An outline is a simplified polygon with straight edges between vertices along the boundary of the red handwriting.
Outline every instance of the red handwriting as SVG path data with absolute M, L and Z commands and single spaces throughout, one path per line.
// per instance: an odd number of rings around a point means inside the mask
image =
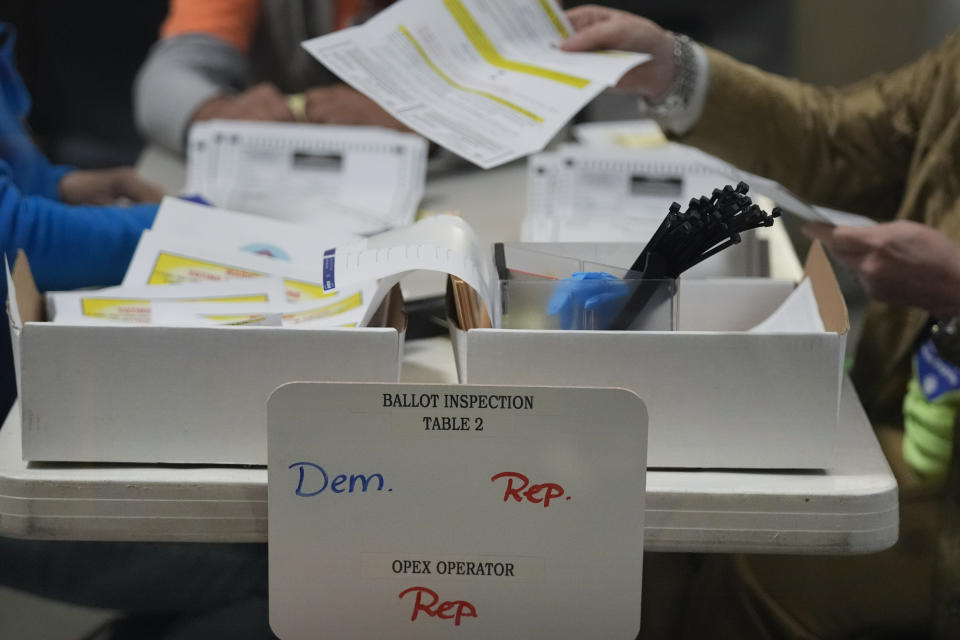
M 431 617 L 436 617 L 440 619 L 453 619 L 455 626 L 459 626 L 463 617 L 470 617 L 477 618 L 476 608 L 469 602 L 461 600 L 439 602 L 439 597 L 437 593 L 427 587 L 417 586 L 406 589 L 399 594 L 400 600 L 409 593 L 415 593 L 416 595 L 411 621 L 416 621 L 420 611 Z M 429 598 L 429 602 L 424 602 L 425 596 Z
M 492 476 L 491 481 L 494 482 L 501 478 L 507 478 L 507 483 L 504 495 L 504 502 L 511 498 L 518 502 L 528 501 L 537 504 L 542 503 L 545 508 L 549 506 L 551 501 L 564 495 L 565 491 L 561 485 L 554 483 L 531 484 L 527 476 L 516 472 L 502 472 Z M 566 496 L 565 500 L 570 500 L 570 496 Z

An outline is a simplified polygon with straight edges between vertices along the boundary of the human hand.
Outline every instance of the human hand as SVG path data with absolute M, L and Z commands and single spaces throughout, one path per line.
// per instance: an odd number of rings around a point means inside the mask
M 124 199 L 134 202 L 159 202 L 164 196 L 163 190 L 158 186 L 143 179 L 133 169 L 126 167 L 100 170 L 74 170 L 63 175 L 58 184 L 60 199 L 67 204 L 110 205 Z
M 404 131 L 409 130 L 406 126 L 385 111 L 371 99 L 350 87 L 341 84 L 327 87 L 317 87 L 307 91 L 305 112 L 308 122 L 324 124 L 349 125 L 369 125 L 386 127 Z
M 655 103 L 664 100 L 672 88 L 674 77 L 673 35 L 651 21 L 627 12 L 594 5 L 587 5 L 570 9 L 566 13 L 576 32 L 560 45 L 562 50 L 576 52 L 613 49 L 649 53 L 652 59 L 632 69 L 618 83 L 617 88 L 636 92 Z
M 272 83 L 261 83 L 239 94 L 217 96 L 202 104 L 193 115 L 193 120 L 198 121 L 214 119 L 251 120 L 264 121 L 293 121 L 294 117 L 287 103 L 286 97 Z
M 949 318 L 960 314 L 960 248 L 944 235 L 932 228 L 912 221 L 898 221 L 869 227 L 837 226 L 815 223 L 807 223 L 802 230 L 809 237 L 820 240 L 840 263 L 852 268 L 858 275 L 869 295 L 879 301 L 922 308 L 938 318 Z

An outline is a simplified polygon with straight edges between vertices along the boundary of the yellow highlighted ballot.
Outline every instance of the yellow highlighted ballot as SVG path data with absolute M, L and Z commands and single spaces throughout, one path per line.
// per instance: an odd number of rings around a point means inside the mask
M 482 96 L 494 101 L 522 114 L 527 117 L 537 122 L 543 122 L 543 118 L 517 105 L 491 93 L 467 87 L 456 82 L 441 70 L 428 55 L 421 45 L 412 34 L 405 26 L 401 25 L 397 28 L 414 47 L 429 67 L 433 71 L 447 83 L 458 90 Z
M 195 259 L 161 251 L 157 256 L 156 262 L 148 280 L 149 285 L 176 284 L 190 282 L 213 281 L 238 278 L 247 278 L 264 277 L 265 273 L 239 269 L 231 266 Z
M 569 37 L 569 33 L 562 21 L 554 10 L 552 4 L 547 0 L 539 0 L 539 3 L 560 35 L 565 38 Z
M 90 297 L 81 299 L 81 313 L 85 316 L 132 323 L 147 324 L 151 323 L 151 308 L 152 300 L 148 298 L 134 298 L 122 299 L 106 297 Z M 174 298 L 167 299 L 172 302 L 197 303 L 268 303 L 269 297 L 264 294 L 240 295 Z
M 461 0 L 444 0 L 444 4 L 480 55 L 489 63 L 497 68 L 530 75 L 565 84 L 581 89 L 591 84 L 588 79 L 534 65 L 507 59 L 502 56 L 464 5 Z
M 363 303 L 363 298 L 362 293 L 358 292 L 330 305 L 319 307 L 314 307 L 307 310 L 294 312 L 284 313 L 283 318 L 285 324 L 298 324 L 317 320 L 341 314 L 352 309 L 360 307 Z
M 238 268 L 230 265 L 191 258 L 167 252 L 159 252 L 148 280 L 149 285 L 175 284 L 191 282 L 199 282 L 266 277 L 267 273 Z M 326 298 L 335 295 L 335 292 L 325 292 L 322 284 L 284 278 L 284 283 L 288 301 L 297 301 Z

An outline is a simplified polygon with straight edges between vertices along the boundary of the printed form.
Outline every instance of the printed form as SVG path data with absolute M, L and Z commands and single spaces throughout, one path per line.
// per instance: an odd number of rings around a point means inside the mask
M 573 32 L 572 27 L 554 0 L 400 0 L 364 24 L 304 42 L 303 46 L 333 72 L 418 133 L 486 169 L 541 150 L 574 115 L 604 89 L 615 84 L 624 73 L 649 59 L 649 55 L 620 52 L 570 53 L 559 50 L 558 45 Z
M 412 223 L 424 190 L 428 146 L 420 136 L 380 128 L 214 120 L 196 124 L 191 128 L 188 149 L 188 183 L 185 192 L 200 195 L 217 206 L 320 228 L 329 235 L 369 234 Z

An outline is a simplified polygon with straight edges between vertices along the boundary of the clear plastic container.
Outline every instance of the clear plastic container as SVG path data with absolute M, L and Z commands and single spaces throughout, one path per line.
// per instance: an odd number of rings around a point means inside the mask
M 676 280 L 647 280 L 639 273 L 608 265 L 564 256 L 559 256 L 513 245 L 506 247 L 501 273 L 510 277 L 499 281 L 499 296 L 493 326 L 508 329 L 619 330 L 645 330 L 668 331 L 676 330 L 678 319 Z

